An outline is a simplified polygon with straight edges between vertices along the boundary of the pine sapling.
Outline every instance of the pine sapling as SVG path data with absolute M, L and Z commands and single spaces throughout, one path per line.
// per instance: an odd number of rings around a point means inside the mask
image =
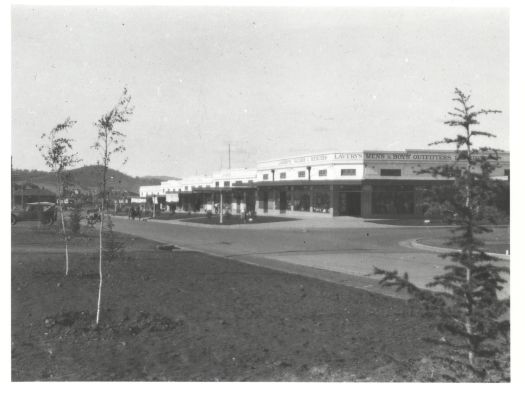
M 437 276 L 427 285 L 428 289 L 421 289 L 410 282 L 407 274 L 401 275 L 397 272 L 375 268 L 375 273 L 383 276 L 380 283 L 384 285 L 404 289 L 424 306 L 427 312 L 437 317 L 437 327 L 445 336 L 438 343 L 448 349 L 446 356 L 439 359 L 451 372 L 450 378 L 465 378 L 476 381 L 493 381 L 508 380 L 508 353 L 507 349 L 509 328 L 508 316 L 510 299 L 500 295 L 507 281 L 503 276 L 509 273 L 508 267 L 494 264 L 499 260 L 488 254 L 479 235 L 493 231 L 483 223 L 493 220 L 490 204 L 498 188 L 491 175 L 498 165 L 499 151 L 489 147 L 474 148 L 474 139 L 481 137 L 494 137 L 494 134 L 472 129 L 479 124 L 478 116 L 501 112 L 494 110 L 475 110 L 468 95 L 456 88 L 454 101 L 460 103 L 449 114 L 452 118 L 444 123 L 450 126 L 460 127 L 462 131 L 453 138 L 445 138 L 432 144 L 455 144 L 456 156 L 454 163 L 435 167 L 422 171 L 437 177 L 453 180 L 452 185 L 436 189 L 432 195 L 435 202 L 455 211 L 454 221 L 456 225 L 447 245 L 460 250 L 441 254 L 442 258 L 451 260 L 452 264 L 446 266 L 443 274 Z

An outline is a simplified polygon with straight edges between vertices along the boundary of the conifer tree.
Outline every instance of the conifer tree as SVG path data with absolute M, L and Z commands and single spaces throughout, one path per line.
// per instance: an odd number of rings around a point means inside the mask
M 99 325 L 103 278 L 103 258 L 104 254 L 103 242 L 104 216 L 108 206 L 107 183 L 107 174 L 110 162 L 116 154 L 124 153 L 126 149 L 124 143 L 126 135 L 115 128 L 119 124 L 128 122 L 134 110 L 130 103 L 132 98 L 128 93 L 126 88 L 124 88 L 122 95 L 117 104 L 108 112 L 100 117 L 94 124 L 98 131 L 97 136 L 97 140 L 92 148 L 100 153 L 101 174 L 101 200 L 100 215 L 101 219 L 99 233 L 99 285 L 97 303 L 96 325 Z
M 436 318 L 438 330 L 444 335 L 438 343 L 446 349 L 445 356 L 439 358 L 443 366 L 450 372 L 447 376 L 455 380 L 490 381 L 508 380 L 509 366 L 508 353 L 509 315 L 510 299 L 500 296 L 506 279 L 502 276 L 509 273 L 508 267 L 496 263 L 498 259 L 486 253 L 483 243 L 479 235 L 493 231 L 483 223 L 491 222 L 493 210 L 487 209 L 497 188 L 490 176 L 498 164 L 499 150 L 488 147 L 476 147 L 473 142 L 481 137 L 496 137 L 493 133 L 476 130 L 480 116 L 502 112 L 497 110 L 476 109 L 470 103 L 470 97 L 457 88 L 453 100 L 457 104 L 445 124 L 462 129 L 454 138 L 445 138 L 429 145 L 446 144 L 455 144 L 456 157 L 454 163 L 435 167 L 423 171 L 436 177 L 453 180 L 453 184 L 433 193 L 434 199 L 455 212 L 455 225 L 447 245 L 457 250 L 439 255 L 453 263 L 446 266 L 443 273 L 434 277 L 425 290 L 411 283 L 407 274 L 401 275 L 397 272 L 375 268 L 375 274 L 382 275 L 381 284 L 405 290 L 424 306 L 426 311 Z

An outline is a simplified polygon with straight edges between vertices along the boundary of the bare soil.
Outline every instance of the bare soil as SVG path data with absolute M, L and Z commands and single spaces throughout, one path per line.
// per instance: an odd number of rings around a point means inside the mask
M 180 381 L 408 381 L 429 379 L 428 357 L 435 349 L 423 338 L 437 335 L 416 307 L 404 301 L 317 280 L 270 270 L 193 252 L 159 250 L 154 242 L 119 235 L 127 244 L 124 254 L 114 261 L 105 264 L 101 322 L 98 328 L 94 326 L 98 280 L 97 240 L 95 231 L 70 239 L 70 276 L 64 276 L 64 255 L 61 238 L 52 230 L 38 229 L 28 225 L 12 227 L 12 380 L 17 381 L 152 381 L 157 380 Z

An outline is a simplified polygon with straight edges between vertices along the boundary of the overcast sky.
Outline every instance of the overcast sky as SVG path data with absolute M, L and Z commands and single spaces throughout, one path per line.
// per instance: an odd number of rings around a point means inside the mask
M 15 6 L 12 11 L 12 141 L 13 166 L 19 168 L 46 169 L 35 147 L 41 135 L 69 116 L 78 122 L 70 132 L 85 164 L 94 164 L 98 157 L 88 148 L 95 142 L 96 132 L 93 123 L 116 103 L 124 86 L 128 88 L 135 106 L 135 115 L 122 129 L 127 135 L 127 165 L 116 159 L 113 167 L 132 175 L 157 175 L 184 176 L 208 173 L 228 166 L 228 142 L 232 147 L 232 167 L 253 167 L 257 161 L 304 153 L 337 151 L 425 149 L 430 142 L 453 134 L 456 130 L 443 125 L 456 86 L 472 94 L 472 103 L 478 107 L 500 109 L 504 114 L 487 117 L 480 128 L 498 134 L 492 145 L 509 150 L 508 93 L 509 61 L 508 14 L 506 10 L 488 9 L 224 8 L 83 8 Z

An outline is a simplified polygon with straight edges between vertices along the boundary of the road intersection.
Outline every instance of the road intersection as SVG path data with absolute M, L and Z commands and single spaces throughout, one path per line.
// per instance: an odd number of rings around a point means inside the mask
M 418 286 L 423 286 L 444 269 L 451 262 L 440 258 L 435 250 L 414 248 L 406 241 L 421 238 L 443 237 L 449 233 L 449 229 L 444 227 L 417 226 L 396 226 L 372 223 L 357 218 L 327 219 L 308 219 L 295 221 L 231 226 L 190 225 L 179 221 L 155 221 L 141 222 L 115 217 L 115 230 L 164 243 L 173 244 L 183 249 L 192 250 L 277 270 L 303 275 L 393 296 L 404 298 L 404 294 L 396 294 L 393 290 L 381 288 L 378 284 L 378 278 L 371 275 L 375 267 L 408 273 L 411 280 Z M 501 295 L 509 295 L 507 286 Z M 500 262 L 508 265 L 508 260 Z M 508 231 L 503 228 L 496 231 Z

